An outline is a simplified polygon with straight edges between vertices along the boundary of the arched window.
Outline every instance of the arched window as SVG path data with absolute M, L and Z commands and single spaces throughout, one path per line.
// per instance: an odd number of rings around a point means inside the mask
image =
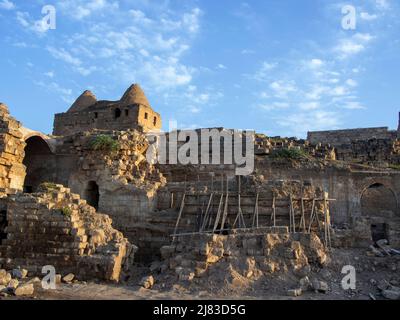
M 115 109 L 114 115 L 115 119 L 122 117 L 121 116 L 121 111 L 118 107 L 117 109 Z

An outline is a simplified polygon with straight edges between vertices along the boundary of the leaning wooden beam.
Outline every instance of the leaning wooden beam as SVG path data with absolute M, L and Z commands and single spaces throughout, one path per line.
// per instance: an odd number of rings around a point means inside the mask
M 256 227 L 258 228 L 259 227 L 258 222 L 258 204 L 259 194 L 257 191 L 255 202 L 254 212 L 253 216 L 252 225 L 253 228 Z
M 204 231 L 205 227 L 206 227 L 209 216 L 211 204 L 213 200 L 213 195 L 215 194 L 211 193 L 206 210 L 203 222 L 201 228 L 200 232 L 201 231 Z
M 176 234 L 181 217 L 184 207 L 186 194 L 185 192 L 182 197 L 181 205 L 180 209 L 176 223 L 174 230 L 174 234 Z M 175 240 L 175 236 L 173 239 L 173 243 Z
M 305 215 L 304 200 L 305 199 L 301 198 L 301 215 L 300 226 L 302 227 L 304 234 L 306 231 L 306 226 Z
M 221 224 L 221 225 L 220 231 L 221 233 L 224 228 L 226 219 L 228 212 L 228 204 L 229 198 L 229 194 L 227 191 L 226 198 L 224 208 Z
M 311 212 L 310 217 L 310 221 L 308 231 L 308 233 L 311 233 L 312 224 L 314 219 L 315 204 L 315 200 L 313 200 Z
M 172 210 L 174 207 L 174 194 L 175 193 L 171 192 L 170 207 Z
M 214 223 L 213 232 L 215 232 L 218 226 L 219 221 L 221 213 L 221 212 L 223 201 L 224 194 L 221 194 L 220 200 L 217 213 L 216 216 L 215 222 Z

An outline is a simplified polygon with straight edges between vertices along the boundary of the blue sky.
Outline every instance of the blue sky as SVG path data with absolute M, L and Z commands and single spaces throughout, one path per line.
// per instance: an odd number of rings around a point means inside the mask
M 169 120 L 175 120 L 183 128 L 224 126 L 228 128 L 251 129 L 271 135 L 305 137 L 307 130 L 317 130 L 377 126 L 397 127 L 397 113 L 400 109 L 399 89 L 400 51 L 400 2 L 393 0 L 336 1 L 300 0 L 260 0 L 256 1 L 212 0 L 76 0 L 44 1 L 0 0 L 0 71 L 0 100 L 8 105 L 12 114 L 27 127 L 48 133 L 52 132 L 53 114 L 66 111 L 75 99 L 86 89 L 92 90 L 98 99 L 117 100 L 131 83 L 140 83 L 155 110 L 161 113 L 166 130 Z M 342 25 L 342 8 L 345 4 L 356 7 L 357 24 L 355 30 L 343 30 Z M 43 17 L 41 10 L 44 5 L 53 5 L 56 9 L 56 29 L 46 31 L 40 22 Z

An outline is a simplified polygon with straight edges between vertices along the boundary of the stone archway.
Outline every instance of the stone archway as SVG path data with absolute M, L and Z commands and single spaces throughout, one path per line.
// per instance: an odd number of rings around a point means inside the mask
M 393 190 L 381 183 L 373 183 L 366 188 L 362 193 L 360 203 L 361 201 L 361 208 L 362 216 L 369 218 L 370 223 L 371 237 L 374 242 L 383 239 L 389 240 L 390 236 L 391 225 L 398 212 L 398 204 L 396 196 Z
M 363 216 L 375 216 L 388 218 L 392 217 L 398 213 L 398 205 L 396 195 L 392 189 L 388 187 L 381 183 L 373 183 L 363 190 L 361 197 L 361 211 Z
M 55 158 L 49 146 L 43 138 L 39 136 L 32 136 L 26 139 L 25 156 L 23 162 L 26 168 L 26 175 L 24 183 L 24 192 L 30 193 L 35 192 L 40 184 L 44 182 L 54 182 L 55 178 Z

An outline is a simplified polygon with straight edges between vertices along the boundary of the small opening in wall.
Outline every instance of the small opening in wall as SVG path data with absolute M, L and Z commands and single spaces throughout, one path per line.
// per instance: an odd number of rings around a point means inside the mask
M 95 119 L 99 118 L 98 117 L 98 113 L 96 111 L 94 114 Z
M 97 210 L 98 210 L 100 196 L 99 191 L 99 187 L 95 181 L 89 181 L 85 193 L 85 197 L 87 201 L 87 203 L 93 207 Z
M 23 192 L 26 193 L 33 193 L 33 187 L 31 186 L 24 186 L 23 188 Z
M 125 111 L 125 116 L 129 116 L 129 110 L 127 108 Z
M 7 222 L 7 211 L 5 210 L 1 210 L 0 213 L 0 244 L 2 244 L 2 241 L 6 239 L 7 239 L 6 228 L 8 223 Z
M 157 123 L 157 119 L 155 116 L 153 120 L 153 125 L 155 126 Z
M 380 223 L 378 224 L 372 224 L 371 227 L 371 233 L 372 239 L 374 242 L 375 243 L 380 240 L 385 239 L 389 241 L 388 234 L 389 225 L 385 223 Z
M 122 117 L 121 116 L 121 111 L 118 107 L 116 110 L 115 108 L 115 112 L 114 115 L 115 119 Z
M 144 119 L 146 119 L 147 121 L 148 117 L 148 113 L 146 112 L 144 115 Z

